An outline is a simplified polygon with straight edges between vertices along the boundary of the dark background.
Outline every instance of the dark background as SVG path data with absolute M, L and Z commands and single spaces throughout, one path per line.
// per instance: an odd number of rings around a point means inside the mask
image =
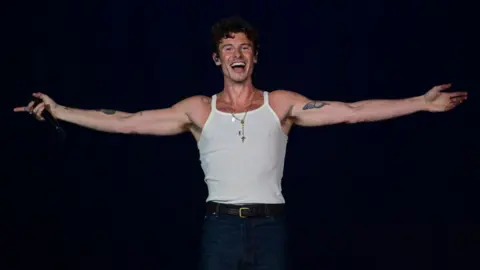
M 35 121 L 26 114 L 12 114 L 13 107 L 24 105 L 32 92 L 43 91 L 63 105 L 87 109 L 108 108 L 131 112 L 169 106 L 186 97 L 197 94 L 212 95 L 222 89 L 222 76 L 211 60 L 209 30 L 214 22 L 225 16 L 241 15 L 260 29 L 261 48 L 254 85 L 265 90 L 289 89 L 319 100 L 355 101 L 374 98 L 402 98 L 421 95 L 436 84 L 453 83 L 452 90 L 469 90 L 468 102 L 448 113 L 421 113 L 383 122 L 294 129 L 290 136 L 284 179 L 284 192 L 290 212 L 291 258 L 295 269 L 479 269 L 467 258 L 478 256 L 478 154 L 475 100 L 478 96 L 478 14 L 474 2 L 460 1 L 289 1 L 287 5 L 276 1 L 106 1 L 12 1 L 4 11 L 4 62 L 8 70 L 4 75 L 5 114 L 3 175 L 1 193 L 6 211 L 1 220 L 3 269 L 195 269 L 206 191 L 195 142 L 190 134 L 171 137 L 130 136 L 102 133 L 63 123 L 68 138 L 62 142 L 48 124 Z

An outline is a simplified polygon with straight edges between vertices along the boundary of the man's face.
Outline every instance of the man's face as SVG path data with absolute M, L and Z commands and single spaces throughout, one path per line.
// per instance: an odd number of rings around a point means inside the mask
M 256 61 L 256 56 L 254 52 L 253 45 L 244 33 L 232 33 L 231 38 L 222 39 L 219 45 L 219 55 L 214 54 L 213 57 L 219 56 L 215 62 L 217 66 L 221 66 L 223 74 L 234 82 L 239 83 L 243 82 L 250 78 L 253 72 L 253 68 Z

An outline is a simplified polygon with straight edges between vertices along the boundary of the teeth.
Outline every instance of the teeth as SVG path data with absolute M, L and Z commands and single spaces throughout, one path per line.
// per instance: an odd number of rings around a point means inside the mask
M 245 63 L 236 63 L 232 64 L 232 67 L 244 67 L 245 65 Z

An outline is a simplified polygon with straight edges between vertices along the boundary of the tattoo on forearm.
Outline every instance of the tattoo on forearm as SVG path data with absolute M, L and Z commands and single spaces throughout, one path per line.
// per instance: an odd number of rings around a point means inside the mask
M 328 103 L 319 101 L 310 101 L 312 102 L 308 102 L 303 108 L 303 110 L 316 109 L 318 109 L 326 105 L 328 105 Z
M 114 110 L 104 109 L 99 110 L 105 114 L 112 115 L 116 113 L 116 111 Z

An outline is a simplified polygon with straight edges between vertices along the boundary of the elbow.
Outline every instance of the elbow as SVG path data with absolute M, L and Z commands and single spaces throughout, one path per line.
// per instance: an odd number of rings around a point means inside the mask
M 372 119 L 372 114 L 360 106 L 356 106 L 358 107 L 351 107 L 348 112 L 347 115 L 346 119 L 346 123 L 351 124 L 361 123 L 374 121 L 373 117 Z
M 359 122 L 353 119 L 348 119 L 348 120 L 343 123 L 350 124 L 354 124 Z
M 125 127 L 120 127 L 115 130 L 115 133 L 126 134 L 132 134 L 136 133 L 134 129 L 133 128 Z
M 117 119 L 115 122 L 114 129 L 115 133 L 127 134 L 131 134 L 136 133 L 136 129 L 134 125 L 131 124 L 126 121 L 126 119 Z
M 353 124 L 360 123 L 365 121 L 365 119 L 363 119 L 360 113 L 355 108 L 351 108 L 347 114 L 346 115 L 345 119 L 345 123 L 349 124 Z
M 117 133 L 126 134 L 139 134 L 139 133 L 138 129 L 132 126 L 122 126 L 124 127 L 120 127 L 117 131 Z
M 345 123 L 350 124 L 354 124 L 358 123 L 365 122 L 365 120 L 357 116 L 351 116 L 346 119 Z

